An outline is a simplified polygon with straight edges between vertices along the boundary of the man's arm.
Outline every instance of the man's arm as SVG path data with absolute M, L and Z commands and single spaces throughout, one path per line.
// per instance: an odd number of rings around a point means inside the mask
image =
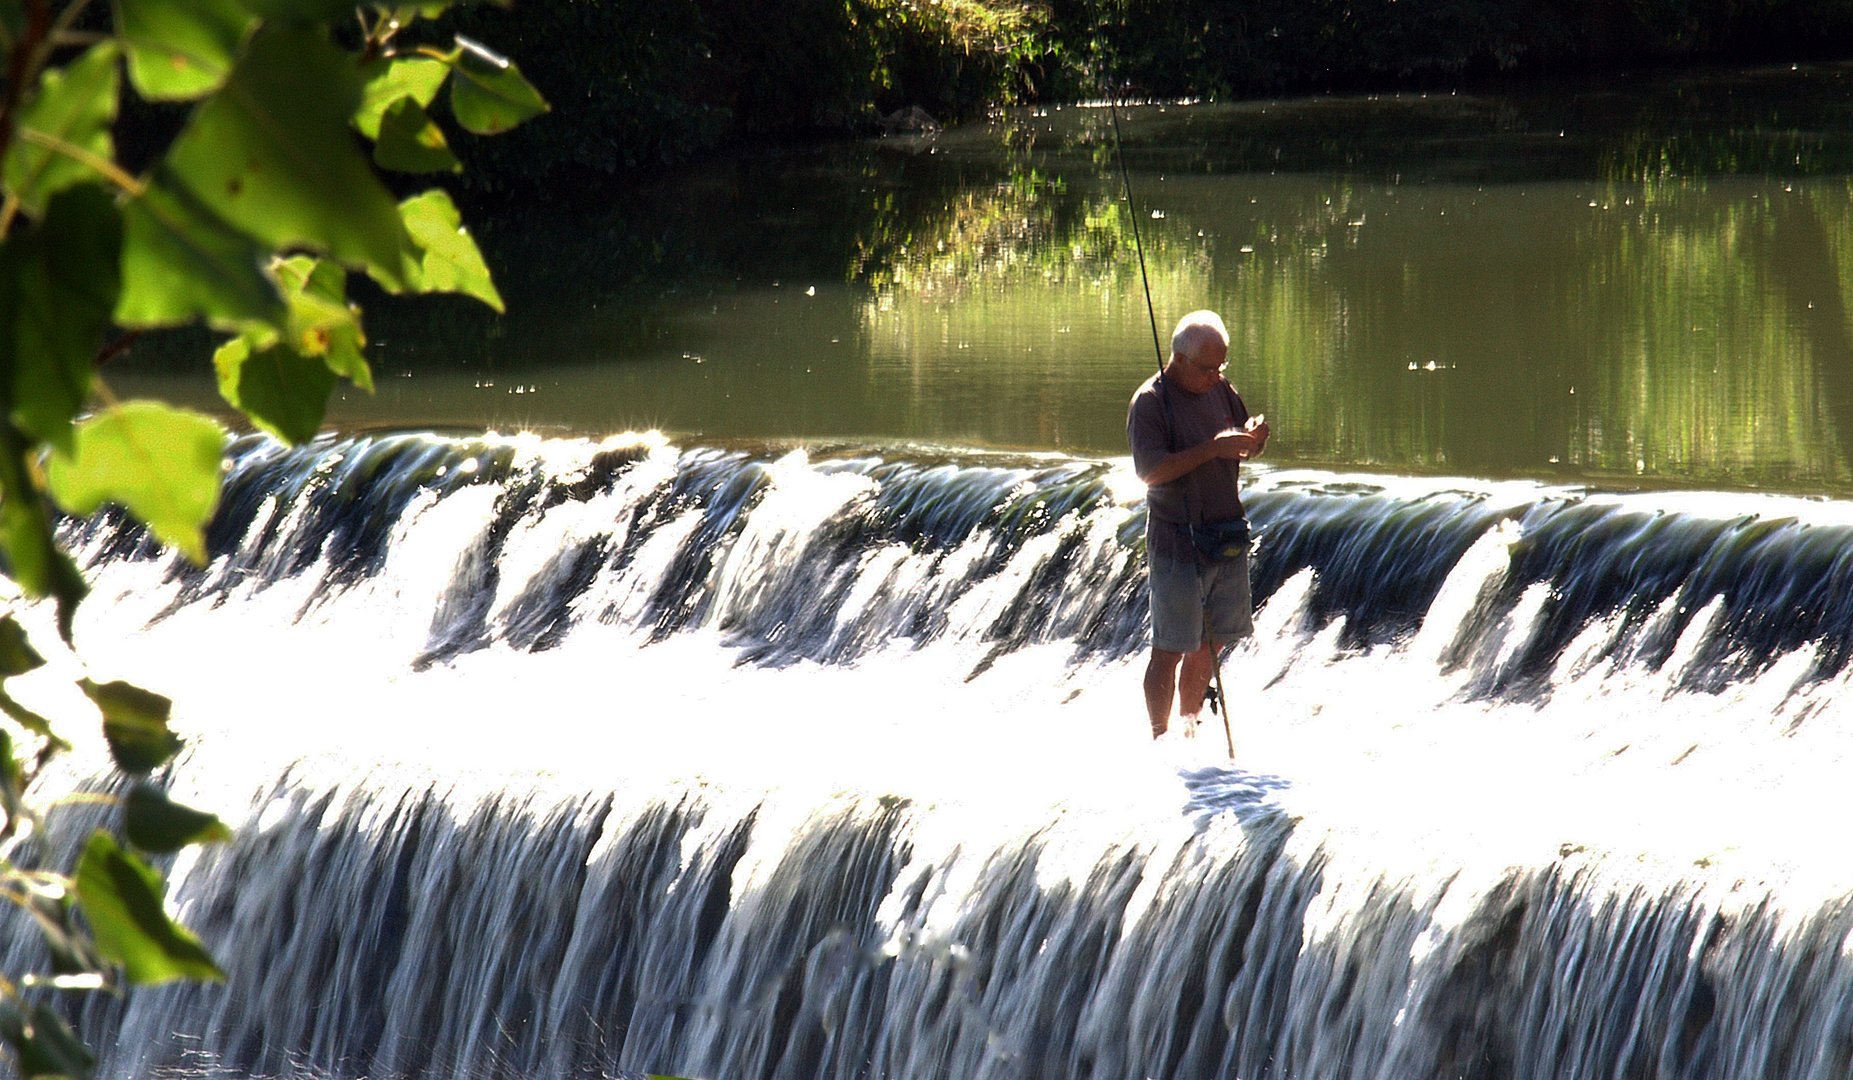
M 1210 461 L 1221 458 L 1238 460 L 1258 454 L 1264 446 L 1266 436 L 1251 430 L 1237 430 L 1231 429 L 1202 444 L 1169 454 L 1140 477 L 1148 486 L 1159 486 L 1180 478 Z

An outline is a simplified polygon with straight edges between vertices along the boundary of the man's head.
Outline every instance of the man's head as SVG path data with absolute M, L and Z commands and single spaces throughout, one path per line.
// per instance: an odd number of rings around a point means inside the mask
M 1205 310 L 1190 313 L 1179 321 L 1172 337 L 1172 356 L 1166 370 L 1188 393 L 1198 394 L 1208 392 L 1221 376 L 1228 352 L 1228 335 L 1223 322 L 1215 312 Z

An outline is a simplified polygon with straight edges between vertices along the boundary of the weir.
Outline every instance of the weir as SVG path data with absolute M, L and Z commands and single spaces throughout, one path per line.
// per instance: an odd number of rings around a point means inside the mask
M 1610 493 L 1545 485 L 1257 470 L 1244 496 L 1257 529 L 1257 639 L 1231 650 L 1226 673 L 1237 701 L 1236 761 L 1221 760 L 1221 732 L 1166 750 L 1148 745 L 1136 690 L 1145 642 L 1141 490 L 1124 461 L 895 446 L 679 447 L 652 436 L 594 442 L 410 434 L 323 441 L 293 450 L 256 437 L 237 442 L 205 569 L 155 550 L 138 527 L 107 514 L 66 528 L 97 587 L 78 625 L 92 667 L 172 694 L 189 748 L 173 772 L 177 795 L 241 822 L 237 841 L 171 867 L 175 903 L 228 969 L 226 986 L 170 986 L 87 1002 L 79 1019 L 108 1076 L 607 1077 L 634 1070 L 707 1078 L 1561 1078 L 1836 1078 L 1853 1074 L 1853 862 L 1823 829 L 1840 818 L 1853 620 L 1853 505 L 1725 493 Z M 77 805 L 55 813 L 46 858 L 81 841 L 102 811 Z M 93 747 L 49 783 L 107 788 Z M 39 963 L 30 928 L 15 928 L 8 971 Z

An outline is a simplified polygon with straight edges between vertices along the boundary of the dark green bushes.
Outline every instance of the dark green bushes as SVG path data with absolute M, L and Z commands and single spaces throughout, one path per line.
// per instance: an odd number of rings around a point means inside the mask
M 735 123 L 727 102 L 716 97 L 704 69 L 712 62 L 706 45 L 711 31 L 696 3 L 679 0 L 530 0 L 507 10 L 485 5 L 453 13 L 443 28 L 495 43 L 509 54 L 554 107 L 541 126 L 530 125 L 501 139 L 466 148 L 466 174 L 476 186 L 525 188 L 566 175 L 608 175 L 621 169 L 682 159 L 711 146 Z
M 475 6 L 455 14 L 452 29 L 505 46 L 556 110 L 520 131 L 475 147 L 465 175 L 481 186 L 531 190 L 573 179 L 597 181 L 623 169 L 678 160 L 728 142 L 876 130 L 881 116 L 916 105 L 943 121 L 969 119 L 1000 103 L 1094 97 L 1130 85 L 1140 96 L 1225 98 L 1318 90 L 1450 85 L 1500 75 L 1677 62 L 1803 59 L 1844 54 L 1853 36 L 1853 0 L 520 0 L 511 10 Z
M 959 120 L 982 114 L 987 108 L 1042 94 L 1047 65 L 1053 60 L 1047 9 L 1039 5 L 981 0 L 921 0 L 869 4 L 868 11 L 878 28 L 883 90 L 876 103 L 882 112 L 915 105 L 942 119 Z
M 478 187 L 514 188 L 596 178 L 630 167 L 671 162 L 736 138 L 762 139 L 875 129 L 882 114 L 917 105 L 941 120 L 967 119 L 1033 90 L 1031 73 L 1047 39 L 1040 9 L 994 0 L 529 0 L 510 9 L 475 7 L 453 15 L 448 29 L 499 43 L 556 109 L 541 122 L 475 149 L 465 174 Z
M 1670 63 L 1822 58 L 1847 54 L 1853 30 L 1853 3 L 1848 0 L 1236 0 L 1051 0 L 1051 47 L 1067 60 L 1061 91 L 1068 97 L 1109 77 L 1159 97 L 1258 95 L 1312 90 L 1430 86 L 1514 72 L 1541 73 Z

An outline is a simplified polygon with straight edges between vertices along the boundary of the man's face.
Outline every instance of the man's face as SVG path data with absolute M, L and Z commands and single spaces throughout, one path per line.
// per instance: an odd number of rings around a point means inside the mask
M 1223 343 L 1212 341 L 1200 347 L 1195 358 L 1178 357 L 1170 367 L 1183 389 L 1192 394 L 1206 393 L 1214 387 L 1226 366 L 1227 346 Z

